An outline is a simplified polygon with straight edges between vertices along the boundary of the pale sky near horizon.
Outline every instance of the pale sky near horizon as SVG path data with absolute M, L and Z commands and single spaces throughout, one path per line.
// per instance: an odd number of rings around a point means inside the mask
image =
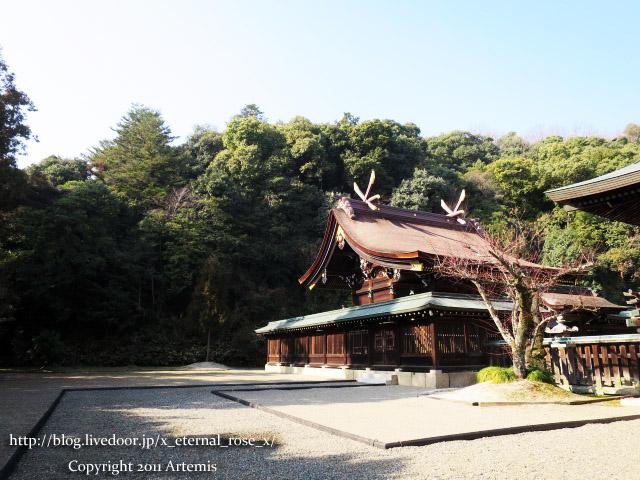
M 640 123 L 640 95 L 637 90 L 640 67 L 637 56 L 637 30 L 640 23 L 640 2 L 386 1 L 267 1 L 139 0 L 73 1 L 0 1 L 0 43 L 4 60 L 15 74 L 17 86 L 31 98 L 39 111 L 29 114 L 28 123 L 41 142 L 29 142 L 27 154 L 18 158 L 21 168 L 53 154 L 76 158 L 114 134 L 111 129 L 135 102 L 158 109 L 181 143 L 198 124 L 207 124 L 223 130 L 229 118 L 250 102 L 257 104 L 272 123 L 301 115 L 315 122 L 335 122 L 347 111 L 362 119 L 383 118 L 416 123 L 425 137 L 461 128 L 496 136 L 512 131 L 533 139 L 547 133 L 617 135 L 629 122 Z

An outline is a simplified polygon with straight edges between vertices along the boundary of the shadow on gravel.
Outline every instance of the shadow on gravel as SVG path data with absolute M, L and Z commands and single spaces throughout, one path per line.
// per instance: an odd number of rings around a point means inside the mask
M 171 479 L 175 478 L 194 479 L 379 479 L 392 477 L 404 464 L 396 459 L 368 459 L 369 448 L 353 443 L 353 453 L 340 452 L 340 440 L 328 434 L 310 433 L 299 446 L 290 444 L 283 450 L 286 440 L 278 435 L 276 423 L 251 417 L 252 411 L 238 404 L 214 397 L 207 390 L 201 392 L 178 390 L 101 392 L 73 392 L 64 398 L 40 434 L 67 437 L 67 445 L 45 448 L 33 448 L 24 455 L 11 478 L 16 479 L 114 478 L 113 468 L 118 469 L 117 478 Z M 87 435 L 97 438 L 139 438 L 148 445 L 92 445 L 74 449 L 73 442 L 86 441 Z M 82 465 L 107 465 L 97 475 L 71 471 Z
M 258 478 L 304 480 L 316 479 L 362 480 L 395 478 L 403 470 L 404 462 L 396 458 L 372 460 L 362 456 L 346 454 L 315 456 L 306 456 L 301 454 L 297 456 L 280 457 L 271 455 L 264 461 L 264 466 L 258 474 L 246 472 L 238 475 L 234 474 L 220 478 L 247 479 Z

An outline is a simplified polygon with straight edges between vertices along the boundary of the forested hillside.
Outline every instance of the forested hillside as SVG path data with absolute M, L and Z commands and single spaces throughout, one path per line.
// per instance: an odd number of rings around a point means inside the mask
M 365 187 L 372 168 L 376 173 L 375 191 L 388 204 L 440 213 L 439 199 L 452 200 L 466 187 L 469 212 L 488 228 L 506 228 L 515 217 L 543 231 L 545 262 L 552 265 L 571 258 L 583 246 L 597 251 L 601 264 L 587 280 L 610 299 L 620 301 L 622 289 L 638 284 L 640 257 L 636 228 L 580 213 L 567 214 L 544 197 L 545 190 L 583 180 L 640 161 L 640 128 L 632 124 L 616 139 L 552 136 L 531 144 L 513 133 L 495 139 L 461 131 L 423 138 L 417 125 L 377 119 L 362 121 L 348 113 L 335 123 L 317 124 L 299 116 L 286 123 L 269 123 L 255 105 L 249 105 L 229 121 L 223 132 L 198 127 L 188 139 L 176 141 L 158 110 L 134 105 L 114 127 L 115 136 L 92 148 L 84 159 L 50 157 L 22 171 L 15 162 L 24 140 L 32 136 L 23 118 L 0 118 L 0 353 L 3 364 L 40 364 L 53 361 L 66 364 L 182 364 L 203 360 L 208 333 L 211 329 L 214 360 L 234 364 L 258 364 L 263 361 L 262 345 L 252 330 L 272 320 L 351 304 L 344 294 L 305 291 L 296 281 L 312 261 L 322 238 L 328 210 L 341 195 L 352 195 L 353 180 Z M 6 80 L 1 102 L 23 112 L 32 107 L 26 96 L 9 98 Z

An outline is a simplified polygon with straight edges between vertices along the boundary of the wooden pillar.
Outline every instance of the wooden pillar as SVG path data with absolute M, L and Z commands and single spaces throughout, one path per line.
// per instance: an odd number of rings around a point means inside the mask
M 468 355 L 469 348 L 468 347 L 468 333 L 467 322 L 463 323 L 464 343 L 464 354 L 467 355 Z
M 368 356 L 367 354 L 368 360 L 367 358 L 368 367 L 371 367 L 373 364 L 373 359 L 374 351 L 373 353 L 374 341 L 374 328 L 370 325 L 366 328 L 368 328 Z
M 348 353 L 347 346 L 347 332 L 343 332 L 343 365 L 347 366 L 347 357 Z
M 281 337 L 277 339 L 277 343 L 278 347 L 277 346 L 278 354 L 278 359 L 277 363 L 280 364 L 282 363 L 282 344 Z
M 400 345 L 400 325 L 396 322 L 394 325 L 394 337 L 395 335 L 394 343 L 396 363 L 396 366 L 399 367 L 401 363 L 401 359 L 400 352 L 401 352 Z
M 267 347 L 266 351 L 267 355 L 267 359 L 266 363 L 268 364 L 269 362 L 271 342 L 272 341 L 269 337 L 265 337 L 267 338 Z
M 323 336 L 323 347 L 324 363 L 322 364 L 326 365 L 327 363 L 327 335 L 325 330 L 322 334 Z
M 489 352 L 487 351 L 487 347 L 485 346 L 486 340 L 486 330 L 483 328 L 479 328 L 479 337 L 480 347 L 481 349 L 484 362 L 482 362 L 486 365 L 490 365 Z
M 439 368 L 438 359 L 438 353 L 437 330 L 435 321 L 431 322 L 430 329 L 432 340 L 432 359 L 433 369 L 435 370 Z

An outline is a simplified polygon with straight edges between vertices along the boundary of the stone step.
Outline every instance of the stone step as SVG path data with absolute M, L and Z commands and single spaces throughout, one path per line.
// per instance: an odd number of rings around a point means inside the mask
M 394 385 L 398 385 L 398 375 L 391 373 L 376 373 L 366 372 L 360 377 L 356 379 L 358 382 L 370 384 L 379 384 Z

